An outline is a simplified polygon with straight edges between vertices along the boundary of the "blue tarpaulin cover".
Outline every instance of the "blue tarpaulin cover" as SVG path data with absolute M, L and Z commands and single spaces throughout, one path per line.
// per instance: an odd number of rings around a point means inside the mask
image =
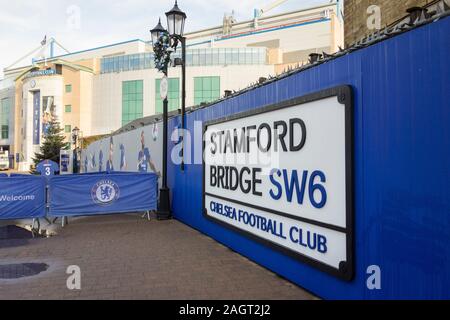
M 50 208 L 49 215 L 54 217 L 69 216 L 79 216 L 148 211 L 157 209 L 157 177 L 154 173 L 142 174 L 118 174 L 75 175 L 59 176 L 52 177 L 49 182 L 50 202 Z
M 16 175 L 14 176 L 0 179 L 0 219 L 16 219 L 39 218 L 44 217 L 46 213 L 45 202 L 45 178 L 38 176 L 24 175 L 22 176 Z

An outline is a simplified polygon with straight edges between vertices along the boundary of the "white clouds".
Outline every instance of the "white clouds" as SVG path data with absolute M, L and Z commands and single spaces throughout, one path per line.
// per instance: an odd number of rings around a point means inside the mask
M 10 14 L 8 14 L 5 12 L 0 12 L 0 26 L 14 26 L 25 29 L 29 29 L 30 27 L 27 20 L 18 16 Z
M 164 13 L 172 8 L 174 1 L 170 0 L 153 1 L 149 0 L 42 0 L 16 0 L 12 1 L 0 0 L 0 70 L 33 48 L 38 46 L 44 35 L 53 36 L 69 50 L 75 51 L 112 43 L 136 38 L 149 39 L 149 30 L 157 23 L 158 17 L 164 18 Z M 229 13 L 234 9 L 238 21 L 251 19 L 253 15 L 253 9 L 263 7 L 274 0 L 179 0 L 179 7 L 189 15 L 186 25 L 187 31 L 193 31 L 201 28 L 220 25 L 225 12 Z M 290 0 L 272 13 L 287 11 L 302 7 L 328 2 L 328 0 Z M 80 8 L 80 28 L 68 28 L 68 22 L 71 17 L 67 9 L 75 6 Z

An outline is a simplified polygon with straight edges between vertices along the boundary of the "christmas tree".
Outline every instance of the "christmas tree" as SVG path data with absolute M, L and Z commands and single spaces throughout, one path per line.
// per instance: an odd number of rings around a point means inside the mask
M 65 142 L 65 137 L 63 133 L 64 130 L 61 128 L 59 122 L 56 121 L 56 119 L 52 119 L 49 124 L 46 135 L 44 137 L 44 141 L 40 147 L 40 153 L 35 153 L 35 157 L 33 159 L 34 164 L 34 168 L 41 162 L 45 160 L 51 160 L 59 164 L 60 154 L 60 150 L 65 148 L 65 150 L 69 149 L 69 143 Z M 34 171 L 31 173 L 35 173 Z

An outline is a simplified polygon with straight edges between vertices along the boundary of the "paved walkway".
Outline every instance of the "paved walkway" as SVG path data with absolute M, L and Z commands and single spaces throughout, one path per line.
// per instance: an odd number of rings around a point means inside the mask
M 37 276 L 13 280 L 0 280 L 0 299 L 313 299 L 310 294 L 230 250 L 213 240 L 175 220 L 162 222 L 154 220 L 148 222 L 136 216 L 117 216 L 81 218 L 72 221 L 54 237 L 28 240 L 0 240 L 0 264 L 27 263 L 46 263 L 50 266 L 48 270 Z M 68 291 L 66 284 L 67 277 L 66 270 L 69 265 L 78 265 L 81 269 L 81 291 Z

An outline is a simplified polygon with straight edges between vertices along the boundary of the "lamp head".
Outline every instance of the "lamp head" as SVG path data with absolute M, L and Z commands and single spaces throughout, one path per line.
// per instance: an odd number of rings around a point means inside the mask
M 167 21 L 168 25 L 168 31 L 171 36 L 183 37 L 184 33 L 184 31 L 185 21 L 187 17 L 185 13 L 178 7 L 177 1 L 175 1 L 175 5 L 174 6 L 170 11 L 166 12 Z

